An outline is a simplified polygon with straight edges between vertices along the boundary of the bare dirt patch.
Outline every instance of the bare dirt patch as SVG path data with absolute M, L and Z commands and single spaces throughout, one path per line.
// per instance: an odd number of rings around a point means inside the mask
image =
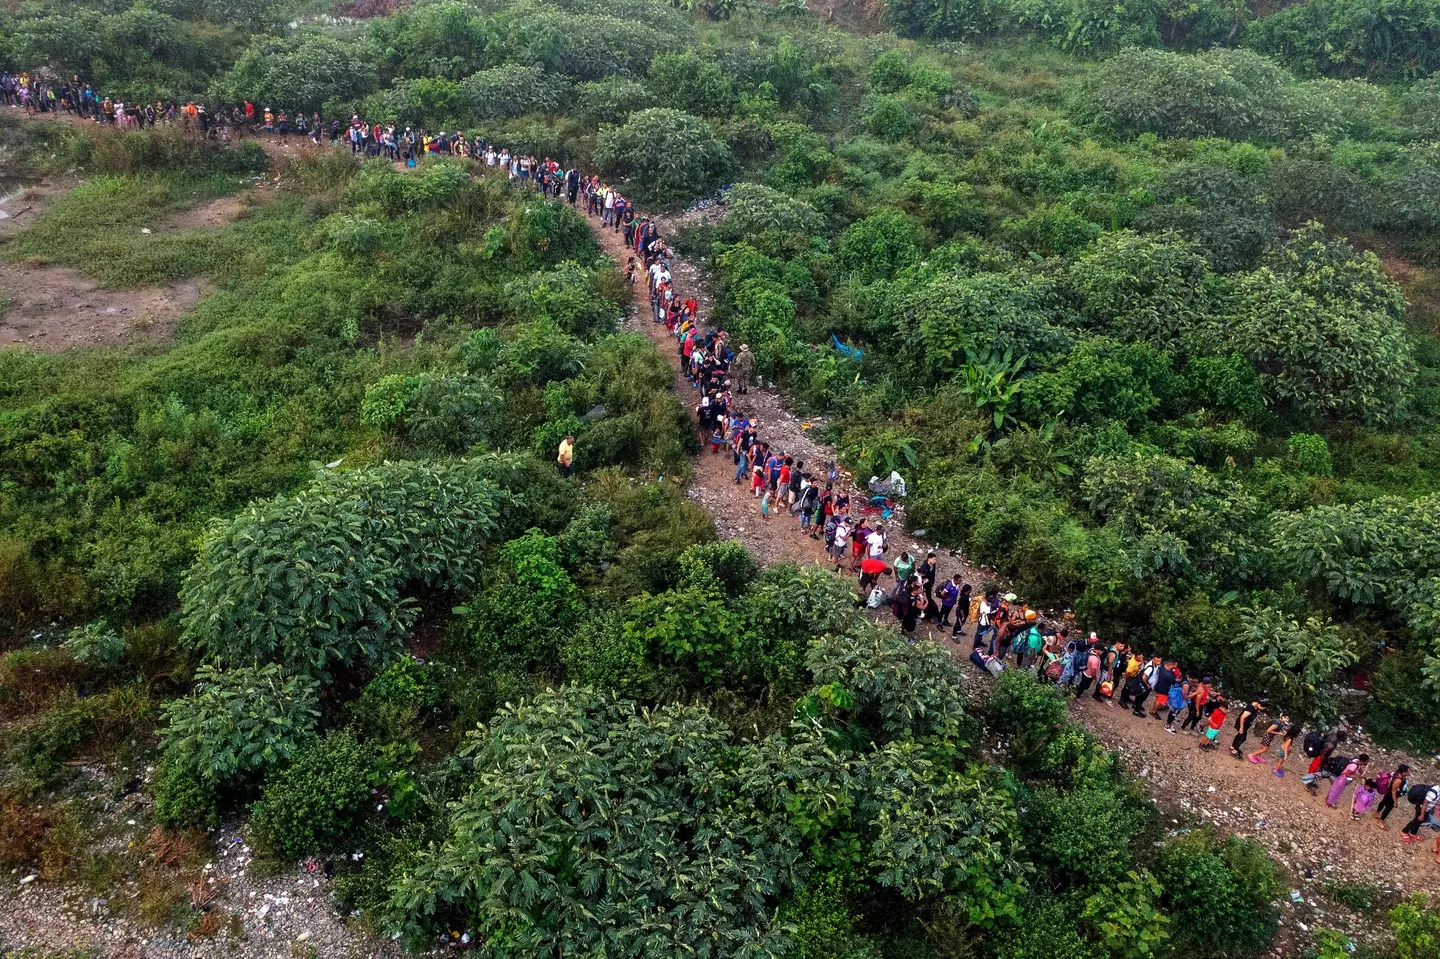
M 193 279 L 164 286 L 116 290 L 101 289 L 96 282 L 71 269 L 0 263 L 0 347 L 20 345 L 43 352 L 55 352 L 124 342 L 139 336 L 154 338 L 166 335 L 176 320 L 194 308 L 202 296 L 201 284 Z
M 176 232 L 194 229 L 217 229 L 239 220 L 253 203 L 253 195 L 247 192 L 221 197 L 211 201 L 173 214 L 165 218 L 157 227 L 157 231 Z

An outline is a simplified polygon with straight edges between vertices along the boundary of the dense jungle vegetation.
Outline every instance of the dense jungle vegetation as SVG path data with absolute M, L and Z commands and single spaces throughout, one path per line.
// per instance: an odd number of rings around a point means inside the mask
M 645 338 L 616 331 L 629 292 L 575 213 L 438 158 L 408 174 L 328 148 L 273 163 L 253 144 L 204 145 L 175 130 L 127 133 L 20 121 L 0 116 L 5 174 L 84 178 L 0 254 L 72 267 L 115 287 L 199 277 L 210 291 L 169 341 L 52 355 L 0 350 L 0 658 L 0 865 L 106 887 L 146 877 L 133 909 L 153 921 L 199 921 L 145 861 L 94 854 L 107 830 L 72 759 L 151 763 L 155 822 L 180 831 L 241 814 L 275 860 L 364 850 L 337 865 L 340 907 L 419 948 L 467 928 L 496 956 L 545 954 L 862 956 L 1241 957 L 1270 949 L 1282 879 L 1257 845 L 1203 831 L 1168 834 L 1140 787 L 1025 674 L 1008 674 L 981 708 L 965 703 L 951 655 L 866 623 L 844 583 L 815 568 L 757 567 L 663 476 L 683 475 L 694 443 L 667 364 Z M 392 11 L 259 1 L 37 2 L 0 11 L 0 68 L 76 73 L 115 98 L 254 102 L 450 129 L 597 169 L 649 204 L 680 205 L 734 181 L 724 222 L 687 229 L 680 243 L 710 269 L 722 323 L 805 408 L 826 412 L 843 459 L 862 476 L 896 467 L 909 476 L 911 524 L 1010 576 L 1032 602 L 1073 605 L 1082 624 L 1162 649 L 1320 725 L 1342 709 L 1341 686 L 1368 679 L 1367 725 L 1400 744 L 1440 743 L 1440 85 L 1435 0 L 1324 0 L 1273 11 L 1226 3 L 1115 5 L 1085 0 L 889 4 L 886 35 L 861 36 L 822 25 L 792 3 L 754 9 L 725 0 L 687 10 L 649 0 L 426 0 Z M 243 189 L 264 173 L 240 220 L 220 228 L 139 234 L 158 218 Z M 578 434 L 576 484 L 554 471 L 555 443 Z M 1423 906 L 1395 912 L 1400 945 L 1426 934 Z

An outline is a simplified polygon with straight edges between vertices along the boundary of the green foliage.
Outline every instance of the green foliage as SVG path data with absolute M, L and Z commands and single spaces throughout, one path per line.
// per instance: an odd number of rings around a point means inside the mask
M 268 776 L 262 798 L 254 804 L 252 824 L 263 844 L 289 860 L 339 850 L 353 832 L 360 813 L 369 800 L 372 775 L 372 760 L 350 734 L 341 732 L 319 739 L 299 751 L 287 767 Z
M 1117 959 L 1150 959 L 1170 955 L 1168 925 L 1170 920 L 1157 906 L 1162 889 L 1149 872 L 1129 871 L 1125 878 L 1110 886 L 1103 887 L 1085 900 L 1084 920 L 1096 930 L 1098 940 L 1108 955 Z
M 649 87 L 656 99 L 663 105 L 692 115 L 725 117 L 730 112 L 733 96 L 730 79 L 719 64 L 706 60 L 693 50 L 680 53 L 665 53 L 658 56 L 650 63 L 647 78 Z
M 645 85 L 636 80 L 617 76 L 579 85 L 577 89 L 577 106 L 585 117 L 595 124 L 623 124 L 632 113 L 655 106 L 654 97 Z
M 804 869 L 794 834 L 782 828 L 786 798 L 810 758 L 771 743 L 736 748 L 726 728 L 697 707 L 669 706 L 650 712 L 587 690 L 563 689 L 502 710 L 487 728 L 472 734 L 473 778 L 463 798 L 453 807 L 445 841 L 423 853 L 395 886 L 392 901 L 394 926 L 413 933 L 444 928 L 451 915 L 473 916 L 477 933 L 519 955 L 541 955 L 558 939 L 584 952 L 608 943 L 628 951 L 649 936 L 721 946 L 779 938 L 767 900 L 789 889 Z M 711 890 L 704 900 L 694 900 L 682 890 L 701 887 Z M 711 855 L 713 843 L 724 843 L 726 856 Z M 559 861 L 546 850 L 571 850 Z M 606 910 L 603 923 L 594 918 L 597 907 Z
M 1286 451 L 1289 458 L 1293 460 L 1300 469 L 1312 476 L 1327 477 L 1333 474 L 1333 460 L 1328 444 L 1322 436 L 1306 433 L 1297 433 L 1288 438 L 1286 442 Z
M 1011 761 L 1022 775 L 1032 775 L 1042 770 L 1046 761 L 1047 751 L 1065 725 L 1068 705 L 1052 686 L 1039 683 L 1024 670 L 1007 670 L 998 677 L 994 687 L 984 702 L 984 714 L 987 727 L 1008 738 Z
M 824 219 L 808 204 L 779 191 L 759 184 L 742 183 L 736 185 L 729 194 L 724 228 L 727 233 L 767 251 L 804 248 L 809 245 L 811 236 L 823 231 Z
M 352 707 L 355 728 L 362 737 L 385 743 L 401 742 L 409 737 L 421 710 L 439 705 L 441 698 L 441 688 L 436 675 L 437 667 L 425 665 L 409 657 L 403 657 L 390 664 L 365 685 Z
M 126 650 L 125 640 L 102 618 L 71 630 L 63 645 L 71 651 L 76 662 L 88 666 L 102 668 L 115 665 L 124 655 Z
M 1391 925 L 1395 932 L 1396 949 L 1400 959 L 1418 959 L 1434 952 L 1440 945 L 1440 906 L 1431 906 L 1427 894 L 1416 893 L 1392 909 L 1389 916 Z
M 557 540 L 535 529 L 501 547 L 493 565 L 487 569 L 478 594 L 467 605 L 456 610 L 465 617 L 464 630 L 475 652 L 494 666 L 505 665 L 528 671 L 542 671 L 554 665 L 563 641 L 575 628 L 583 613 L 578 590 L 568 573 L 560 566 Z
M 919 227 L 910 217 L 898 212 L 887 211 L 874 214 L 850 226 L 839 238 L 836 249 L 836 262 L 862 283 L 891 278 L 917 261 L 920 257 L 922 236 Z
M 1087 888 L 1093 885 L 1123 884 L 1134 863 L 1134 844 L 1147 833 L 1147 828 L 1154 813 L 1142 797 L 1111 787 L 1099 788 L 1086 786 L 1063 792 L 1047 785 L 1035 790 L 1030 801 L 1030 824 L 1035 858 L 1069 888 Z M 1132 916 L 1130 921 L 1142 923 L 1148 920 Z
M 727 594 L 733 597 L 738 596 L 747 591 L 760 573 L 760 568 L 746 547 L 738 541 L 729 540 L 692 545 L 679 555 L 679 566 L 685 579 L 699 577 L 702 581 L 706 575 L 712 576 L 722 584 Z
M 260 666 L 243 666 L 221 671 L 206 665 L 197 670 L 195 688 L 190 694 L 167 704 L 164 711 L 166 723 L 162 736 L 167 762 L 177 766 L 176 777 L 187 774 L 217 788 L 288 763 L 314 735 L 314 725 L 318 715 L 318 683 L 302 675 L 287 675 L 277 663 Z M 170 789 L 181 787 L 182 778 L 169 783 Z M 188 808 L 194 801 L 188 798 L 181 800 Z
M 1167 840 L 1158 853 L 1155 872 L 1162 889 L 1161 902 L 1171 916 L 1170 928 L 1175 948 L 1200 957 L 1229 957 L 1256 954 L 1270 947 L 1278 927 L 1279 909 L 1274 903 L 1282 888 L 1275 866 L 1262 847 L 1253 841 L 1232 837 L 1222 840 L 1210 832 L 1201 830 Z
M 529 113 L 543 112 L 555 109 L 568 92 L 562 80 L 546 73 L 540 67 L 508 64 L 476 72 L 463 80 L 459 86 L 459 92 L 471 115 L 482 120 L 520 116 Z
M 731 168 L 731 157 L 728 149 L 703 121 L 681 111 L 665 108 L 651 108 L 633 113 L 623 126 L 602 129 L 597 136 L 595 161 L 605 175 L 631 178 L 631 190 L 640 201 L 671 204 L 708 193 L 723 183 Z
M 1322 0 L 1316 3 L 1281 10 L 1252 22 L 1245 35 L 1246 42 L 1257 49 L 1276 54 L 1300 68 L 1332 75 L 1399 79 L 1427 74 L 1440 69 L 1440 58 L 1436 51 L 1436 8 L 1427 0 L 1410 0 L 1392 7 L 1369 0 Z
M 167 756 L 157 769 L 153 787 L 155 819 L 164 827 L 176 830 L 194 827 L 213 828 L 219 826 L 219 800 L 215 785 L 210 779 L 199 774 L 172 756 Z
M 311 112 L 331 108 L 331 104 L 361 98 L 373 90 L 378 81 L 375 66 L 376 52 L 366 41 L 348 41 L 317 32 L 303 31 L 288 37 L 260 37 L 244 51 L 226 76 L 217 81 L 215 98 L 232 103 L 247 99 L 257 102 L 257 106 Z
M 275 659 L 316 675 L 359 659 L 378 665 L 394 657 L 418 610 L 400 592 L 416 580 L 436 588 L 462 591 L 477 581 L 476 551 L 495 527 L 500 498 L 484 476 L 483 460 L 448 463 L 401 463 L 323 474 L 303 496 L 253 505 L 229 523 L 216 521 L 205 535 L 196 564 L 186 577 L 182 613 L 188 640 L 219 660 L 234 664 Z
M 921 739 L 944 741 L 950 749 L 959 750 L 968 736 L 964 698 L 960 693 L 961 667 L 948 651 L 935 644 L 910 644 L 893 629 L 860 624 L 844 633 L 827 633 L 811 643 L 805 661 L 817 685 L 834 685 L 846 691 L 853 703 L 843 714 L 878 741 Z

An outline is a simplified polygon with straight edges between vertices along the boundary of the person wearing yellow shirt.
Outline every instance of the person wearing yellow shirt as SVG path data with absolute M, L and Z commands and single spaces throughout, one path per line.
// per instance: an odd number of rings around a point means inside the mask
M 574 434 L 569 434 L 559 444 L 557 460 L 563 476 L 570 477 L 573 473 Z

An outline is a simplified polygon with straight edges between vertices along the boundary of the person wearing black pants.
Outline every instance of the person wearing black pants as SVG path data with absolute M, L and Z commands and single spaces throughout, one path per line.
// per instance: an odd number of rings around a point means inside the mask
M 1419 796 L 1419 800 L 1413 802 L 1415 811 L 1412 819 L 1402 830 L 1402 841 L 1407 843 L 1422 842 L 1419 832 L 1421 826 L 1426 820 L 1429 813 L 1440 801 L 1440 787 L 1433 787 L 1416 786 L 1415 790 Z
M 1408 791 L 1407 787 L 1409 767 L 1405 764 L 1401 764 L 1392 775 L 1391 780 L 1381 799 L 1374 815 L 1378 823 L 1378 828 L 1387 829 L 1386 821 L 1396 805 L 1397 797 L 1404 796 Z

